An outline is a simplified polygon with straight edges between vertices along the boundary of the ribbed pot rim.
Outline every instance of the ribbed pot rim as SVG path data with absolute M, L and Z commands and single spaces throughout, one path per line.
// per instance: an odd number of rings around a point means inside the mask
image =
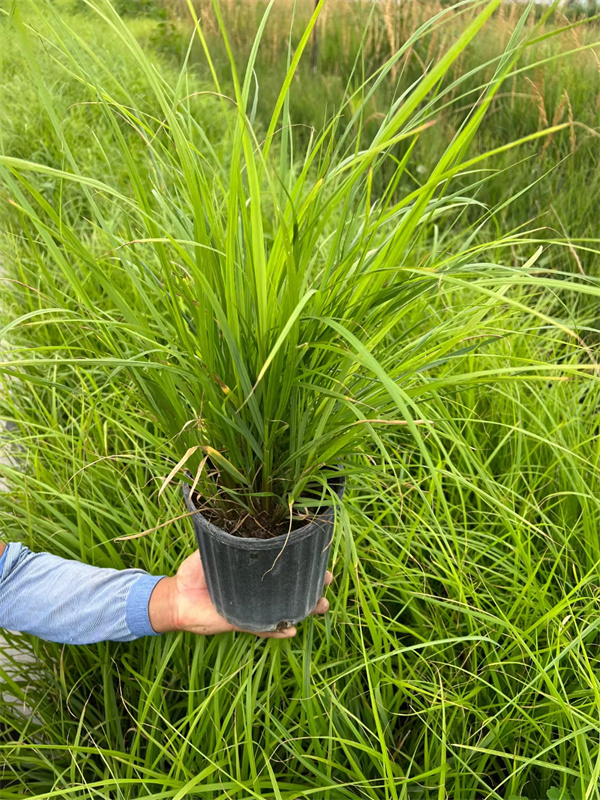
M 248 550 L 279 550 L 285 544 L 289 544 L 303 540 L 311 536 L 320 528 L 322 523 L 332 523 L 335 515 L 335 507 L 330 507 L 322 514 L 317 516 L 309 523 L 287 534 L 283 534 L 269 539 L 247 538 L 236 536 L 225 531 L 207 520 L 195 506 L 190 495 L 190 486 L 183 481 L 182 486 L 185 501 L 193 519 L 198 518 L 202 525 L 203 530 L 213 538 L 228 546 Z M 336 493 L 341 498 L 346 484 L 342 477 L 342 482 Z

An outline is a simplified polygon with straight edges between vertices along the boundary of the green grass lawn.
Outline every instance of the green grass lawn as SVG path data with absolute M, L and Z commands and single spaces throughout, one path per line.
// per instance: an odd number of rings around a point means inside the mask
M 182 5 L 170 4 L 171 18 L 117 17 L 103 0 L 76 15 L 70 3 L 2 3 L 0 198 L 2 281 L 0 418 L 12 422 L 1 441 L 16 463 L 1 465 L 1 537 L 98 565 L 171 573 L 196 544 L 176 480 L 159 496 L 162 480 L 191 447 L 216 449 L 230 495 L 247 508 L 280 508 L 319 464 L 343 463 L 349 478 L 332 551 L 331 612 L 301 623 L 293 641 L 262 641 L 241 633 L 202 639 L 178 632 L 125 644 L 66 647 L 6 633 L 11 644 L 35 659 L 12 676 L 0 669 L 0 691 L 17 698 L 0 706 L 0 798 L 357 800 L 484 800 L 598 800 L 600 796 L 600 436 L 597 114 L 596 28 L 470 2 L 448 12 L 432 4 L 412 21 L 375 16 L 353 72 L 360 39 L 329 15 L 320 29 L 319 72 L 310 71 L 310 35 L 295 77 L 283 79 L 309 17 L 302 5 L 289 50 L 283 45 L 292 7 L 276 4 L 255 53 L 251 45 L 266 5 L 222 2 L 223 23 L 233 47 L 231 62 L 207 4 L 196 4 L 211 63 Z M 255 78 L 243 68 L 255 58 Z

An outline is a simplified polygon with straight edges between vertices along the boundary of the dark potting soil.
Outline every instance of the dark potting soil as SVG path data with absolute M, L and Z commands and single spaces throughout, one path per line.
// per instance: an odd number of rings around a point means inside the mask
M 211 507 L 200 497 L 196 495 L 193 500 L 196 507 L 208 521 L 230 534 L 243 538 L 271 539 L 280 536 L 286 536 L 290 532 L 306 525 L 314 519 L 315 513 L 299 515 L 293 514 L 290 527 L 290 518 L 278 519 L 263 511 L 256 515 L 251 515 L 243 509 L 233 506 L 229 509 Z

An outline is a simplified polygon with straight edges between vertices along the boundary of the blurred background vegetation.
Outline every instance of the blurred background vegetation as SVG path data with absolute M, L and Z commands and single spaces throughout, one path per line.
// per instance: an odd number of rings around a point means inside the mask
M 565 130 L 496 157 L 485 171 L 462 179 L 479 202 L 490 208 L 513 197 L 495 217 L 505 231 L 535 224 L 549 235 L 583 238 L 595 236 L 600 183 L 598 140 L 600 136 L 600 60 L 594 44 L 599 31 L 593 4 L 561 4 L 546 28 L 550 34 L 574 21 L 582 23 L 529 48 L 517 71 L 497 96 L 472 147 L 475 155 L 553 124 L 567 123 Z M 313 41 L 302 61 L 294 82 L 303 89 L 290 93 L 290 111 L 297 149 L 306 144 L 365 77 L 374 73 L 423 23 L 451 5 L 440 0 L 416 2 L 332 0 L 324 5 Z M 480 37 L 455 61 L 440 90 L 450 87 L 447 105 L 433 128 L 419 139 L 417 166 L 405 176 L 397 191 L 402 194 L 422 182 L 480 95 L 482 86 L 490 77 L 524 6 L 519 3 L 505 2 Z M 267 24 L 256 64 L 255 111 L 258 124 L 266 121 L 280 87 L 290 45 L 292 53 L 313 9 L 313 0 L 278 0 Z M 137 38 L 174 73 L 182 66 L 194 28 L 185 0 L 117 0 L 115 7 L 128 18 Z M 476 10 L 471 3 L 445 14 L 444 23 L 419 38 L 393 70 L 391 77 L 371 98 L 370 111 L 357 135 L 366 143 L 394 98 L 409 88 L 450 44 Z M 14 54 L 9 40 L 3 47 L 5 74 L 22 83 L 15 94 L 15 84 L 5 78 L 0 97 L 5 112 L 1 123 L 8 152 L 33 159 L 46 141 L 36 124 L 48 125 L 32 101 L 35 88 L 26 82 L 22 54 Z M 225 0 L 220 4 L 239 69 L 244 66 L 266 4 L 263 0 Z M 225 91 L 231 90 L 229 66 L 210 0 L 194 0 L 195 11 L 201 20 L 219 79 Z M 189 52 L 190 75 L 212 92 L 210 71 L 197 39 Z M 67 118 L 65 125 L 76 125 L 81 112 L 70 106 L 69 83 L 56 71 L 55 91 Z M 561 255 L 561 267 L 584 272 L 599 269 L 595 254 L 571 251 L 569 256 Z M 85 26 L 86 7 L 80 0 L 55 0 L 56 7 Z M 546 8 L 539 4 L 527 23 L 531 26 Z M 46 163 L 57 164 L 58 154 L 45 153 Z M 458 76 L 472 75 L 452 88 Z M 353 110 L 350 104 L 345 113 L 348 121 Z M 99 47 L 111 47 L 109 42 L 98 42 Z M 474 219 L 479 210 L 466 211 Z M 3 0 L 7 9 L 13 0 Z

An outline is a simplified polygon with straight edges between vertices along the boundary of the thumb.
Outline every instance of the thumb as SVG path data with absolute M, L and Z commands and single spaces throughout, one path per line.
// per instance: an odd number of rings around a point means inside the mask
M 199 588 L 206 588 L 206 582 L 203 568 L 200 556 L 199 550 L 196 550 L 181 563 L 177 571 L 177 579 L 188 587 Z

